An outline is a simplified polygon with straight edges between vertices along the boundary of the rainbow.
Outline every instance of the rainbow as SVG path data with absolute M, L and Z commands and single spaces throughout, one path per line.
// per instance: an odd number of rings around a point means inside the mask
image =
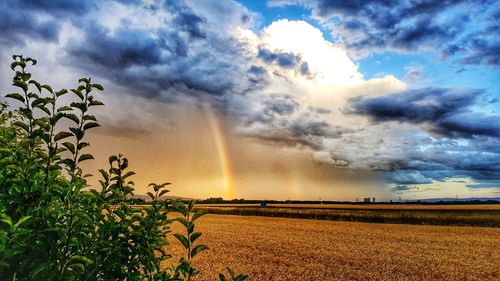
M 211 107 L 207 106 L 207 110 L 208 120 L 210 128 L 216 148 L 217 153 L 221 172 L 224 180 L 223 185 L 226 192 L 226 199 L 233 199 L 233 185 L 231 163 L 227 150 L 225 138 L 222 127 L 220 123 L 219 119 L 215 114 Z

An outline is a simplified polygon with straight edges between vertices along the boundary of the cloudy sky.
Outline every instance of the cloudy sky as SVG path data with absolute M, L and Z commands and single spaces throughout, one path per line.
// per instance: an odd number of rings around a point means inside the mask
M 148 182 L 171 181 L 174 195 L 202 198 L 219 196 L 229 198 L 353 200 L 367 196 L 388 200 L 442 197 L 500 197 L 500 0 L 415 0 L 341 1 L 315 0 L 223 1 L 170 0 L 62 1 L 4 0 L 0 4 L 0 92 L 9 93 L 12 74 L 9 67 L 12 53 L 38 58 L 39 64 L 33 70 L 35 79 L 62 89 L 74 87 L 80 77 L 91 77 L 106 87 L 101 98 L 107 105 L 95 111 L 102 125 L 90 135 L 96 160 L 84 167 L 91 173 L 105 166 L 108 154 L 125 153 L 138 175 L 135 180 L 138 193 L 144 193 Z

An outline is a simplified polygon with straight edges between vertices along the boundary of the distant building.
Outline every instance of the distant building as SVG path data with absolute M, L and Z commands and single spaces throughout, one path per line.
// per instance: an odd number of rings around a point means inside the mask
M 373 203 L 377 202 L 376 201 L 375 197 L 373 197 L 372 200 Z
M 363 198 L 363 202 L 366 203 L 370 203 L 371 202 L 371 198 L 369 197 L 365 197 L 367 198 Z

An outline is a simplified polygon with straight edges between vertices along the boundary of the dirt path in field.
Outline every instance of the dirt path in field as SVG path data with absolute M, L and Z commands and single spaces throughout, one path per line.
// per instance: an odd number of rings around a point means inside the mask
M 217 280 L 217 272 L 225 271 L 225 265 L 231 265 L 235 271 L 251 275 L 250 280 L 489 280 L 500 280 L 500 228 L 425 226 L 344 222 L 262 217 L 249 217 L 222 215 L 208 215 L 199 220 L 198 230 L 204 232 L 199 241 L 209 246 L 210 250 L 199 255 L 195 261 L 195 266 L 202 271 L 199 280 Z M 179 253 L 180 248 L 174 240 L 173 251 Z

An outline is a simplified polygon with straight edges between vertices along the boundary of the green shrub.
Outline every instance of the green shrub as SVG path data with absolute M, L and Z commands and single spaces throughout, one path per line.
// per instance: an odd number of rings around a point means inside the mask
M 17 110 L 11 110 L 4 104 L 0 104 L 0 280 L 191 280 L 198 272 L 192 265 L 193 257 L 208 249 L 205 245 L 194 245 L 201 233 L 195 231 L 195 221 L 205 213 L 201 211 L 193 212 L 194 201 L 188 204 L 158 200 L 167 192 L 166 188 L 170 183 L 150 184 L 151 205 L 143 208 L 131 207 L 129 203 L 134 191 L 134 183 L 128 179 L 135 174 L 127 170 L 128 160 L 121 155 L 109 157 L 109 169 L 99 171 L 102 177 L 99 191 L 88 186 L 86 178 L 90 176 L 79 167 L 81 162 L 93 159 L 92 155 L 84 152 L 90 144 L 85 138 L 89 130 L 99 126 L 98 120 L 90 113 L 93 107 L 104 105 L 95 97 L 104 87 L 88 78 L 81 78 L 77 87 L 69 91 L 62 89 L 57 91 L 32 79 L 27 67 L 37 64 L 35 59 L 13 56 L 11 67 L 15 74 L 13 84 L 19 91 L 5 96 L 21 104 Z M 186 228 L 186 235 L 178 233 L 173 234 L 186 249 L 186 256 L 171 267 L 165 269 L 161 268 L 161 262 L 172 257 L 167 251 L 170 226 L 176 220 Z M 235 274 L 230 270 L 230 280 L 244 280 L 247 276 Z M 61 96 L 71 95 L 73 101 L 66 104 L 62 103 Z M 224 275 L 220 274 L 220 280 L 226 280 Z M 171 212 L 180 214 L 172 217 Z

